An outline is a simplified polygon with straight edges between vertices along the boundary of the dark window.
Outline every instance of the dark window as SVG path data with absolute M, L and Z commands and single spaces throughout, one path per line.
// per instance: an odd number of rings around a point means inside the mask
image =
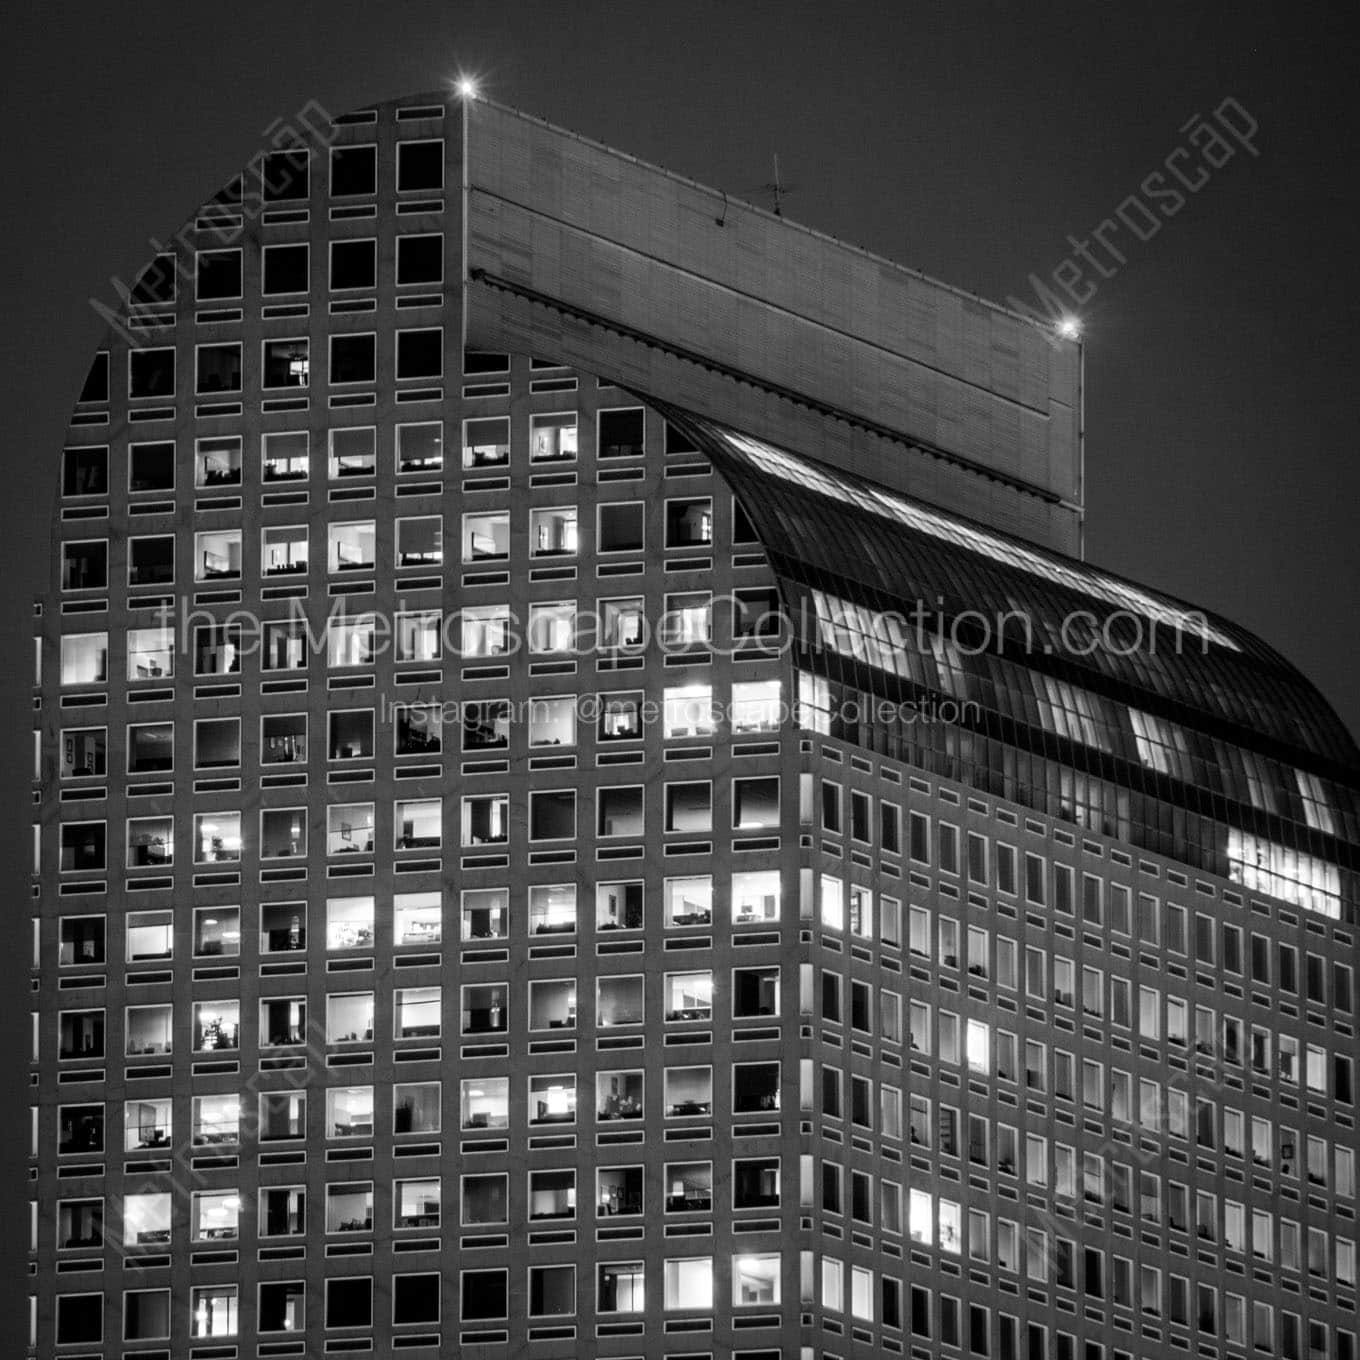
M 440 1276 L 435 1273 L 409 1275 L 396 1275 L 393 1279 L 393 1320 L 394 1324 L 415 1323 L 434 1323 L 440 1319 Z
M 822 976 L 822 997 L 821 1010 L 822 1018 L 833 1023 L 841 1023 L 841 980 L 840 975 L 823 969 Z
M 376 147 L 369 145 L 337 147 L 331 148 L 330 191 L 333 197 L 344 197 L 370 195 L 376 192 Z
M 704 499 L 668 501 L 666 505 L 666 547 L 686 547 L 712 544 L 713 538 L 712 499 Z
M 128 584 L 134 586 L 172 583 L 174 578 L 174 537 L 170 535 L 130 539 L 129 547 Z
M 576 829 L 576 796 L 573 790 L 530 792 L 530 840 L 566 839 L 574 836 Z
M 502 1318 L 507 1315 L 507 1286 L 508 1272 L 502 1269 L 464 1271 L 461 1282 L 460 1316 L 462 1321 Z
M 175 352 L 171 347 L 145 350 L 134 350 L 129 353 L 129 396 L 135 398 L 172 396 L 175 389 Z
M 869 842 L 871 838 L 871 801 L 868 795 L 857 791 L 851 791 L 851 837 L 859 842 Z
M 598 551 L 603 552 L 640 551 L 644 545 L 644 504 L 640 502 L 617 504 L 604 504 L 599 507 L 599 536 Z
M 441 190 L 443 186 L 444 144 L 442 140 L 412 141 L 398 143 L 397 187 L 400 192 Z
M 910 1286 L 910 1300 L 911 1330 L 913 1334 L 927 1338 L 931 1337 L 931 1296 L 928 1289 L 918 1286 Z
M 775 967 L 734 969 L 732 987 L 732 1013 L 735 1018 L 776 1015 L 779 1008 L 779 969 Z
M 859 981 L 851 981 L 851 1024 L 854 1029 L 866 1032 L 871 1030 L 870 1013 L 871 1004 L 869 984 Z
M 909 853 L 912 860 L 929 865 L 930 861 L 929 834 L 929 819 L 923 814 L 912 812 L 909 817 L 910 848 Z
M 759 542 L 759 537 L 752 523 L 743 506 L 734 497 L 732 503 L 733 517 L 732 540 L 734 544 L 747 544 Z
M 107 564 L 108 552 L 107 543 L 103 541 L 76 541 L 62 544 L 62 590 L 103 589 L 107 583 Z
M 122 1341 L 152 1341 L 157 1337 L 170 1337 L 170 1289 L 129 1289 L 122 1305 Z
M 90 871 L 104 868 L 106 863 L 105 842 L 105 828 L 103 823 L 76 823 L 62 825 L 60 843 L 60 868 L 65 871 Z
M 196 392 L 203 395 L 241 391 L 241 347 L 239 343 L 199 346 L 196 356 Z
M 397 240 L 397 281 L 399 285 L 412 284 L 439 283 L 443 276 L 443 234 L 399 236 Z
M 372 1279 L 335 1277 L 326 1279 L 325 1314 L 325 1324 L 328 1328 L 345 1327 L 370 1327 L 372 1323 Z
M 104 1146 L 104 1111 L 101 1105 L 61 1106 L 58 1124 L 58 1149 L 60 1153 L 102 1151 Z M 103 1056 L 102 1021 L 97 1046 L 77 1050 L 72 1056 L 91 1057 Z
M 105 924 L 102 917 L 67 917 L 62 919 L 61 930 L 60 963 L 65 964 L 87 965 L 104 962 L 105 957 Z M 103 757 L 101 749 L 100 758 L 102 764 Z
M 901 1293 L 902 1285 L 900 1281 L 885 1275 L 882 1279 L 882 1322 L 885 1327 L 901 1329 L 902 1325 Z
M 237 249 L 199 252 L 196 261 L 196 296 L 199 301 L 240 298 L 242 291 L 242 252 Z
M 306 199 L 309 195 L 309 153 L 304 149 L 266 153 L 260 169 L 264 202 L 286 201 L 292 199 Z
M 260 1332 L 301 1331 L 304 1324 L 304 1306 L 305 1286 L 303 1281 L 263 1282 L 259 1290 L 259 1309 L 258 1328 Z
M 780 1163 L 778 1157 L 735 1161 L 733 1173 L 733 1205 L 734 1209 L 769 1207 L 775 1207 L 779 1204 L 780 1192 Z
M 969 1348 L 972 1354 L 986 1357 L 989 1353 L 989 1314 L 986 1308 L 976 1305 L 969 1305 Z
M 441 376 L 443 369 L 443 346 L 442 329 L 428 329 L 401 331 L 397 332 L 396 375 L 398 379 L 434 377 Z
M 697 451 L 696 447 L 690 439 L 679 429 L 667 422 L 665 428 L 664 449 L 666 454 L 693 452 Z
M 376 338 L 370 334 L 354 335 L 332 335 L 330 339 L 330 383 L 336 384 L 374 381 L 376 370 Z
M 822 1206 L 825 1211 L 838 1214 L 843 1212 L 841 1167 L 834 1163 L 825 1160 L 822 1165 Z
M 300 293 L 309 291 L 309 247 L 305 244 L 266 247 L 264 253 L 262 291 L 265 295 Z
M 175 446 L 173 442 L 156 442 L 131 446 L 129 454 L 129 491 L 134 492 L 160 491 L 173 489 L 175 481 Z
M 778 592 L 773 588 L 749 588 L 735 591 L 732 628 L 734 638 L 778 636 L 782 617 Z
M 894 804 L 883 802 L 880 806 L 880 836 L 882 849 L 886 852 L 898 854 L 901 848 L 900 835 L 900 809 Z
M 642 454 L 644 441 L 644 411 L 640 408 L 616 410 L 603 410 L 598 413 L 598 452 L 600 457 L 622 457 Z
M 734 1066 L 733 1093 L 733 1110 L 738 1113 L 777 1110 L 779 1100 L 779 1086 L 780 1066 L 776 1061 L 763 1063 L 739 1063 Z
M 103 1333 L 103 1293 L 85 1293 L 58 1296 L 56 1339 L 61 1344 L 101 1342 Z
M 347 290 L 374 287 L 376 282 L 376 259 L 375 242 L 371 239 L 334 241 L 331 246 L 330 269 L 330 289 L 335 290 Z

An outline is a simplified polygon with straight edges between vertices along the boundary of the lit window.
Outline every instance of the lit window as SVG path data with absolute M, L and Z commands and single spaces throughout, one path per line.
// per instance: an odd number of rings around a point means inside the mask
M 167 679 L 174 675 L 175 633 L 171 625 L 146 629 L 129 629 L 127 636 L 127 678 L 131 681 L 146 679 Z
M 460 611 L 461 629 L 461 651 L 464 659 L 508 654 L 510 648 L 510 621 L 508 605 L 466 607 Z
M 465 1079 L 460 1084 L 460 1127 L 471 1130 L 508 1127 L 509 1080 L 503 1076 L 478 1079 Z
M 462 896 L 462 940 L 504 939 L 508 933 L 508 889 L 502 888 L 464 890 Z
M 844 884 L 840 878 L 831 874 L 821 873 L 819 883 L 820 920 L 824 928 L 840 932 L 844 930 Z
M 370 426 L 332 429 L 328 437 L 328 475 L 331 480 L 341 480 L 371 477 L 376 473 L 376 430 Z M 365 540 L 371 562 L 372 536 L 370 523 Z M 332 564 L 331 571 L 345 568 Z M 361 528 L 365 526 L 336 526 L 343 528 Z
M 711 875 L 665 879 L 663 899 L 665 923 L 667 927 L 675 927 L 709 925 L 712 921 L 713 885 Z
M 667 1259 L 664 1264 L 665 1306 L 667 1311 L 688 1311 L 711 1310 L 713 1306 L 713 1261 L 711 1257 L 686 1257 L 675 1259 Z
M 443 904 L 439 892 L 396 893 L 392 900 L 392 943 L 396 945 L 430 945 L 439 943 L 443 933 Z
M 664 694 L 664 735 L 668 738 L 687 738 L 713 735 L 716 725 L 712 702 L 712 688 L 708 684 L 666 688 Z
M 641 1314 L 644 1309 L 644 1266 L 640 1261 L 602 1263 L 598 1269 L 597 1310 L 600 1314 Z
M 154 1244 L 168 1244 L 171 1240 L 171 1196 L 164 1192 L 126 1194 L 123 1200 L 123 1243 L 128 1246 Z
M 396 430 L 396 446 L 397 472 L 401 474 L 441 471 L 443 466 L 442 423 L 436 421 L 397 425 Z
M 782 718 L 781 681 L 777 680 L 734 683 L 732 687 L 732 730 L 734 734 L 774 731 L 778 730 Z
M 733 873 L 731 888 L 732 918 L 734 924 L 752 924 L 776 921 L 780 918 L 780 876 L 778 870 Z
M 327 949 L 332 951 L 372 947 L 374 937 L 374 898 L 366 896 L 329 898 L 326 905 L 327 925 Z
M 559 556 L 575 555 L 578 545 L 578 524 L 576 507 L 539 508 L 530 511 L 530 553 L 532 557 Z
M 561 1124 L 575 1123 L 577 1107 L 576 1079 L 574 1074 L 530 1076 L 528 1091 L 528 1116 L 530 1125 Z
M 530 653 L 534 655 L 569 652 L 575 647 L 576 622 L 576 606 L 574 602 L 530 604 L 528 627 L 528 645 Z
M 668 1067 L 664 1069 L 663 1102 L 666 1118 L 679 1118 L 708 1116 L 712 1114 L 713 1091 L 712 1068 L 707 1066 L 679 1067 Z
M 740 1254 L 732 1257 L 732 1301 L 734 1306 L 777 1306 L 781 1300 L 781 1258 L 778 1252 L 759 1254 Z
M 441 1222 L 441 1181 L 437 1178 L 396 1180 L 393 1185 L 393 1201 L 394 1227 L 399 1229 L 439 1227 Z M 498 1180 L 504 1185 L 505 1176 L 484 1178 L 464 1177 L 465 1182 L 471 1180 Z M 468 1219 L 465 1208 L 464 1222 L 481 1221 Z M 488 1219 L 483 1221 L 504 1221 Z
M 442 843 L 442 799 L 399 800 L 394 806 L 394 848 L 398 850 L 421 849 L 437 849 Z
M 969 1019 L 965 1031 L 965 1053 L 968 1066 L 974 1071 L 985 1072 L 990 1071 L 990 1030 L 985 1022 Z
M 194 1287 L 191 1294 L 191 1335 L 196 1338 L 207 1337 L 227 1337 L 236 1335 L 238 1328 L 238 1286 L 225 1284 Z
M 375 534 L 374 521 L 330 524 L 327 531 L 328 551 L 328 570 L 333 574 L 372 569 L 375 563 Z
M 465 420 L 463 428 L 463 467 L 470 469 L 488 466 L 499 466 L 508 462 L 510 455 L 510 425 L 508 416 Z
M 557 413 L 553 414 L 538 414 L 531 416 L 530 437 L 530 454 L 532 462 L 558 461 L 573 461 L 577 455 L 577 419 L 575 413 Z
M 509 511 L 494 512 L 463 515 L 462 546 L 462 560 L 467 563 L 508 559 L 509 551 Z
M 197 814 L 194 819 L 194 863 L 237 862 L 241 857 L 242 841 L 240 812 L 225 812 Z
M 164 867 L 174 863 L 174 832 L 173 819 L 169 817 L 151 817 L 147 818 L 129 818 L 127 825 L 127 864 L 129 868 L 154 867 Z
M 262 438 L 262 479 L 266 484 L 278 482 L 305 480 L 309 471 L 309 437 L 307 431 L 289 431 L 264 434 Z
M 576 886 L 572 884 L 559 885 L 532 885 L 529 890 L 529 929 L 531 934 L 573 934 L 577 927 Z

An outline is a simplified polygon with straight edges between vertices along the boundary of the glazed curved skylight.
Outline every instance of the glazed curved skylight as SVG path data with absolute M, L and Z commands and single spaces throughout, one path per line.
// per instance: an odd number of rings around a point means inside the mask
M 734 452 L 760 470 L 965 549 L 1132 612 L 1183 633 L 1189 634 L 1236 652 L 1241 650 L 1239 644 L 1200 613 L 1186 610 L 1169 600 L 1077 563 L 1043 553 L 880 488 L 845 478 L 826 468 L 742 433 L 715 428 L 714 432 Z

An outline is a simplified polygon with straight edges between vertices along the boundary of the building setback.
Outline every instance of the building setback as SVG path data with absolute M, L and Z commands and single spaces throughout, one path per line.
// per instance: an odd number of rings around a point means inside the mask
M 35 616 L 31 1348 L 39 1357 L 570 1356 L 731 1360 L 896 1355 L 1071 1360 L 1165 1356 L 1356 1360 L 1355 996 L 1359 751 L 1310 683 L 1241 627 L 1084 563 L 1080 342 L 962 292 L 488 101 L 425 95 L 330 119 L 312 108 L 171 238 L 111 318 L 62 450 L 51 591 Z

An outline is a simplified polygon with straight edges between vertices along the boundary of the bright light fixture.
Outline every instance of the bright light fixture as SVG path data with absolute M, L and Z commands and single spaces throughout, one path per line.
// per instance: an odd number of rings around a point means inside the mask
M 1059 321 L 1057 329 L 1060 335 L 1066 339 L 1077 339 L 1081 333 L 1081 325 L 1077 318 L 1070 316 L 1066 316 Z
M 464 98 L 476 98 L 477 88 L 475 81 L 469 77 L 460 77 L 457 83 L 457 91 L 460 96 Z

